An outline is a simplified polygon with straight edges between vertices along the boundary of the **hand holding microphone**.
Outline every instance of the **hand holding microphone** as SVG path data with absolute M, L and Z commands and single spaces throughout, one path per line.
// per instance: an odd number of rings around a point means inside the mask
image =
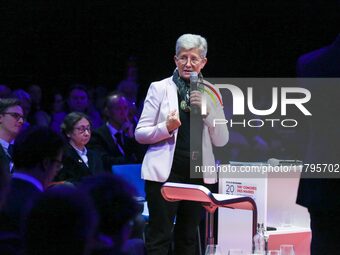
M 199 114 L 201 109 L 202 99 L 202 95 L 200 91 L 198 89 L 198 76 L 197 72 L 191 72 L 190 75 L 190 102 L 191 110 L 193 114 Z

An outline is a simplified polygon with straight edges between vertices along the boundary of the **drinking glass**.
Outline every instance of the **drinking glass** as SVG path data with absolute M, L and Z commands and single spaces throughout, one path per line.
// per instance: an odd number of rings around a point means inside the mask
M 228 255 L 243 255 L 243 250 L 239 249 L 230 249 L 228 253 Z
M 222 255 L 222 253 L 221 249 L 219 245 L 207 245 L 205 253 L 205 255 Z
M 281 227 L 292 227 L 292 213 L 288 211 L 283 211 L 281 217 Z
M 282 244 L 284 245 L 280 245 L 280 255 L 295 255 L 294 248 L 294 246 L 289 244 Z

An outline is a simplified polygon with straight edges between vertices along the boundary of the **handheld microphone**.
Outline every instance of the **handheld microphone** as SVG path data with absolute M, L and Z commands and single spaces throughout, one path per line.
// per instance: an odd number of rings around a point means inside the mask
M 190 75 L 190 89 L 191 91 L 198 90 L 197 86 L 198 80 L 198 76 L 197 72 L 191 72 Z
M 198 85 L 197 87 L 198 81 L 198 76 L 197 72 L 191 72 L 190 75 L 190 91 L 197 91 L 198 89 Z M 199 107 L 195 106 L 191 106 L 191 110 L 193 114 L 199 114 L 199 109 L 200 111 Z

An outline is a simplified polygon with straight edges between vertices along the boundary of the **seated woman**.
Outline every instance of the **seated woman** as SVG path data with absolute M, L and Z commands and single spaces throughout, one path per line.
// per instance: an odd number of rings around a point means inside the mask
M 90 121 L 88 116 L 83 113 L 77 112 L 71 112 L 65 117 L 61 127 L 62 132 L 64 136 L 68 139 L 68 143 L 65 149 L 63 160 L 63 167 L 57 177 L 57 181 L 66 181 L 75 184 L 79 182 L 84 176 L 94 175 L 98 173 L 103 172 L 103 165 L 100 156 L 97 155 L 96 152 L 86 148 L 86 146 L 90 139 L 92 131 Z

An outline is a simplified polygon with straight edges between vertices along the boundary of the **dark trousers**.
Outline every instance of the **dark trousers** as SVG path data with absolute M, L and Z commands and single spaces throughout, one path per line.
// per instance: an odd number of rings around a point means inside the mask
M 310 210 L 311 224 L 312 237 L 311 250 L 311 255 L 340 254 L 340 212 L 336 211 L 330 212 L 316 212 Z
M 168 202 L 162 196 L 160 190 L 163 183 L 148 181 L 145 182 L 146 199 L 148 203 L 149 213 L 149 224 L 146 235 L 146 247 L 148 255 L 167 255 L 173 237 L 174 243 L 174 255 L 194 255 L 197 241 L 197 230 L 202 214 L 203 209 L 200 203 L 188 201 Z M 168 181 L 182 183 L 188 183 L 188 180 L 172 174 Z M 198 180 L 192 180 L 189 182 L 196 184 L 200 184 Z M 174 224 L 175 215 L 176 217 L 176 223 Z

